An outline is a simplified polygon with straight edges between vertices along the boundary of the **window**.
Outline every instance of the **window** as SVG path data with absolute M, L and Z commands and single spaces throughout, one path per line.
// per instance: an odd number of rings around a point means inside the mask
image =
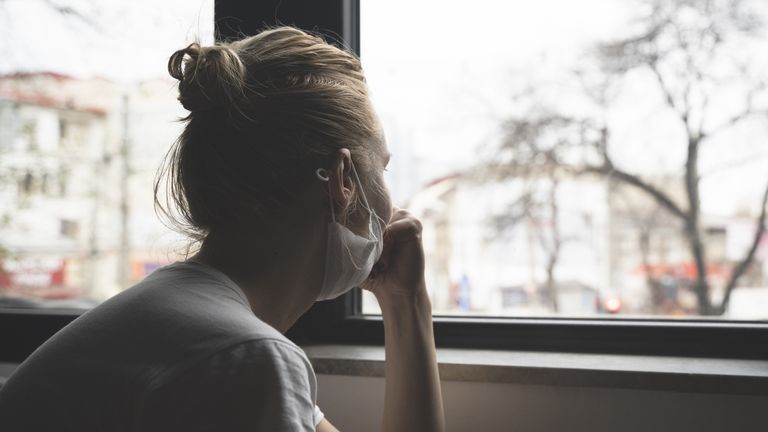
M 768 320 L 768 232 L 764 231 L 768 178 L 768 96 L 764 78 L 768 68 L 768 11 L 761 1 L 711 2 L 611 0 L 512 2 L 486 0 L 472 3 L 433 1 L 362 2 L 360 12 L 361 57 L 393 157 L 388 180 L 396 203 L 413 211 L 424 222 L 428 285 L 436 315 L 677 318 L 700 317 L 733 320 Z M 363 313 L 377 313 L 376 301 L 363 295 Z
M 359 26 L 346 33 L 347 41 L 358 42 L 365 72 L 393 155 L 387 180 L 396 203 L 413 211 L 426 225 L 424 237 L 437 343 L 442 346 L 724 356 L 766 356 L 766 352 L 745 347 L 767 342 L 763 301 L 766 243 L 763 223 L 768 176 L 764 174 L 767 96 L 759 78 L 768 64 L 762 45 L 768 35 L 758 24 L 768 11 L 758 2 L 743 2 L 745 9 L 728 10 L 727 2 L 708 2 L 708 10 L 691 10 L 688 2 L 583 1 L 575 2 L 549 0 L 542 2 L 339 2 L 359 7 Z M 358 291 L 306 322 L 317 325 L 332 320 L 312 337 L 335 342 L 382 343 L 376 300 Z M 704 51 L 726 31 L 731 33 L 720 57 L 689 68 L 684 51 L 692 44 Z M 631 37 L 648 30 L 649 19 L 678 19 L 647 45 L 632 44 Z M 686 116 L 689 123 L 711 128 L 711 136 L 698 135 L 700 152 L 687 157 Z M 702 79 L 693 92 L 676 77 Z M 738 85 L 714 75 L 742 74 Z M 693 243 L 706 250 L 702 260 L 692 257 Z M 668 56 L 658 60 L 650 49 L 657 45 Z M 699 195 L 695 210 L 689 211 L 689 199 Z M 700 178 L 696 187 L 688 190 L 686 180 Z M 684 170 L 688 159 L 698 170 Z M 713 91 L 712 82 L 727 84 Z M 750 59 L 749 72 L 741 66 Z M 685 233 L 695 224 L 695 235 Z
M 393 157 L 388 182 L 396 203 L 410 208 L 426 223 L 425 242 L 430 259 L 428 275 L 435 313 L 437 345 L 484 348 L 749 357 L 768 357 L 766 319 L 748 308 L 764 302 L 766 245 L 755 235 L 764 183 L 765 129 L 758 114 L 767 108 L 764 93 L 753 94 L 754 113 L 743 113 L 742 89 L 710 94 L 707 102 L 719 107 L 703 116 L 726 131 L 701 149 L 698 161 L 702 178 L 695 238 L 706 251 L 703 264 L 689 258 L 693 238 L 685 234 L 687 220 L 674 210 L 686 211 L 685 151 L 678 147 L 682 130 L 674 109 L 703 99 L 682 97 L 686 87 L 659 87 L 653 72 L 631 69 L 617 53 L 647 54 L 648 46 L 619 45 L 620 38 L 644 27 L 634 18 L 653 10 L 632 1 L 454 2 L 385 2 L 282 0 L 253 2 L 215 1 L 216 36 L 225 40 L 277 22 L 314 30 L 360 53 Z M 0 83 L 0 120 L 7 126 L 9 116 L 37 119 L 40 157 L 55 147 L 46 140 L 69 140 L 74 146 L 35 166 L 57 182 L 61 193 L 39 200 L 30 194 L 23 219 L 2 208 L 0 289 L 7 300 L 0 314 L 0 329 L 24 329 L 3 335 L 9 347 L 5 361 L 19 360 L 78 313 L 59 309 L 90 307 L 173 258 L 183 241 L 158 226 L 145 196 L 160 157 L 178 132 L 173 121 L 181 113 L 163 67 L 168 55 L 194 35 L 212 37 L 212 1 L 175 1 L 149 7 L 142 2 L 118 2 L 63 15 L 47 1 L 0 4 L 0 18 L 26 49 L 14 53 Z M 383 343 L 383 329 L 374 302 L 356 290 L 334 301 L 318 302 L 290 331 L 298 342 Z M 50 54 L 50 46 L 33 44 L 20 23 L 27 12 L 47 26 L 62 25 L 73 46 L 93 45 L 62 56 Z M 764 8 L 752 15 L 730 14 L 739 24 L 721 30 L 754 33 L 733 43 L 733 55 L 765 67 L 764 54 L 753 47 L 765 42 L 765 33 L 755 33 Z M 701 311 L 696 285 L 697 268 L 704 268 L 713 310 Z M 40 248 L 23 251 L 13 241 L 34 230 L 50 233 Z M 37 162 L 4 155 L 0 163 L 21 177 Z M 731 292 L 730 309 L 715 312 L 730 274 L 742 272 Z M 612 79 L 605 83 L 593 56 L 611 60 Z M 707 22 L 701 15 L 682 11 L 684 22 L 697 26 Z M 3 125 L 0 147 L 4 153 L 18 148 L 7 144 L 11 129 Z M 22 287 L 18 280 L 36 281 L 56 293 L 44 295 L 29 282 Z M 75 222 L 76 239 L 64 234 L 63 220 Z M 721 61 L 713 71 L 728 73 L 736 63 Z M 25 297 L 8 295 L 10 285 L 27 290 Z M 738 261 L 754 245 L 755 251 L 747 266 Z M 589 168 L 576 177 L 567 164 Z M 656 43 L 675 45 L 666 32 Z M 663 68 L 679 66 L 677 56 Z
M 159 266 L 173 261 L 184 243 L 156 220 L 149 195 L 155 170 L 182 127 L 176 120 L 184 114 L 176 99 L 173 80 L 169 77 L 165 65 L 170 54 L 198 36 L 206 43 L 213 42 L 213 0 L 154 2 L 121 1 L 90 5 L 81 2 L 32 0 L 3 2 L 0 6 L 0 26 L 3 30 L 2 50 L 4 59 L 0 68 L 0 196 L 0 211 L 4 221 L 0 226 L 0 273 L 0 306 L 90 307 L 134 283 Z M 39 36 L 41 27 L 58 36 L 56 45 Z

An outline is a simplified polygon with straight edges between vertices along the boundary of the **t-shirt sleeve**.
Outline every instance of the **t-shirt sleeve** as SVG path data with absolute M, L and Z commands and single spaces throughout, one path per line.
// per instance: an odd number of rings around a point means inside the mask
M 151 417 L 161 417 L 163 421 L 148 421 L 154 426 L 162 424 L 169 430 L 202 431 L 315 431 L 315 426 L 324 418 L 316 404 L 316 385 L 313 371 L 306 357 L 300 349 L 284 341 L 268 339 L 242 343 L 218 353 L 169 382 L 154 398 L 158 402 Z
M 314 411 L 313 416 L 315 427 L 323 420 L 325 416 L 324 414 L 316 404 L 314 407 Z

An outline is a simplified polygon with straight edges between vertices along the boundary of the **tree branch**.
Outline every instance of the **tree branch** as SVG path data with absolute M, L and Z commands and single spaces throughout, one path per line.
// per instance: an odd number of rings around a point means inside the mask
M 660 72 L 655 61 L 652 61 L 647 64 L 653 73 L 665 98 L 667 105 L 675 111 L 679 113 L 679 109 L 673 95 L 671 90 L 668 86 Z
M 703 173 L 701 173 L 701 177 L 706 177 L 724 171 L 726 171 L 756 163 L 764 163 L 768 156 L 768 152 L 761 152 L 750 154 L 737 160 L 727 161 L 720 165 L 715 166 Z
M 766 208 L 768 204 L 768 185 L 767 185 L 762 197 L 760 214 L 757 220 L 757 229 L 754 237 L 749 249 L 743 258 L 735 268 L 726 286 L 723 300 L 718 311 L 720 314 L 724 313 L 728 305 L 731 293 L 735 287 L 738 281 L 746 271 L 752 262 L 761 240 L 766 230 Z
M 708 138 L 719 133 L 728 128 L 733 126 L 738 123 L 755 114 L 760 113 L 756 111 L 749 107 L 738 114 L 733 116 L 721 124 L 715 127 L 711 130 L 707 132 L 703 132 L 702 137 L 706 137 Z
M 707 114 L 709 107 L 710 96 L 709 93 L 705 93 L 702 98 L 701 107 L 701 113 L 696 132 L 700 139 L 707 135 L 705 131 L 705 127 L 707 119 Z M 700 83 L 704 80 L 699 73 L 698 79 Z
M 80 11 L 76 8 L 65 5 L 62 5 L 52 0 L 44 0 L 45 4 L 56 12 L 64 16 L 70 16 L 95 29 L 102 29 L 101 24 L 96 20 L 88 16 Z
M 746 96 L 745 105 L 746 106 L 743 111 L 731 117 L 720 125 L 715 127 L 710 132 L 704 132 L 702 124 L 700 135 L 702 137 L 709 137 L 715 135 L 723 130 L 728 128 L 754 115 L 768 115 L 768 109 L 755 109 L 754 98 L 766 89 L 766 82 L 762 81 L 754 86 L 748 93 Z
M 646 182 L 637 176 L 618 169 L 612 165 L 608 164 L 602 167 L 591 166 L 583 168 L 579 171 L 586 173 L 600 174 L 612 177 L 624 183 L 635 187 L 647 193 L 659 204 L 675 216 L 683 220 L 687 218 L 687 213 L 680 208 L 669 196 L 651 184 Z

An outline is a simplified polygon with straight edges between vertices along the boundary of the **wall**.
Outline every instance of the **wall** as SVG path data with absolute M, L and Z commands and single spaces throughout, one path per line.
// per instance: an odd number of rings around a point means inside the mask
M 700 394 L 596 388 L 542 386 L 465 382 L 443 382 L 443 391 L 448 431 L 504 431 L 529 432 L 546 431 L 591 432 L 600 431 L 645 432 L 649 431 L 746 432 L 768 430 L 768 396 L 747 396 L 708 394 Z M 318 380 L 318 404 L 332 423 L 342 431 L 377 431 L 381 420 L 384 392 L 384 378 L 319 375 Z
M 553 432 L 557 431 L 578 432 L 649 432 L 686 431 L 709 432 L 766 432 L 768 423 L 768 396 L 748 396 L 683 393 L 596 388 L 543 386 L 449 381 L 442 383 L 448 432 L 478 431 Z M 318 404 L 332 423 L 343 432 L 378 431 L 380 426 L 384 397 L 384 378 L 318 375 Z M 0 375 L 9 375 L 15 365 L 0 362 Z

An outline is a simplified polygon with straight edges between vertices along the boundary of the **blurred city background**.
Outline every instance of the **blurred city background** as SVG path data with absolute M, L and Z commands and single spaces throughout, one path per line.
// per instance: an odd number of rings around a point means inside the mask
M 486 316 L 658 317 L 768 320 L 768 239 L 764 217 L 768 192 L 768 6 L 758 0 L 542 0 L 535 2 L 405 0 L 361 1 L 361 57 L 393 158 L 386 178 L 396 204 L 408 208 L 424 222 L 427 280 L 435 314 Z M 0 305 L 15 307 L 90 307 L 140 280 L 156 268 L 182 258 L 188 242 L 162 225 L 153 211 L 152 186 L 156 169 L 182 126 L 177 120 L 185 115 L 166 69 L 168 55 L 198 37 L 208 44 L 213 40 L 213 1 L 170 1 L 0 0 Z M 363 312 L 378 313 L 374 298 L 364 295 Z

